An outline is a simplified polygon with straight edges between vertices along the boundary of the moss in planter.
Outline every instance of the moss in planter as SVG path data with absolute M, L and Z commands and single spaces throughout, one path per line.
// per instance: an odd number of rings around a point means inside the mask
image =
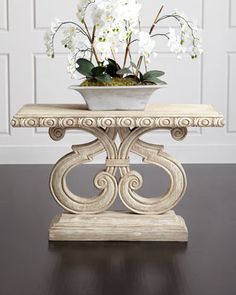
M 111 82 L 100 82 L 93 80 L 85 80 L 80 86 L 114 86 L 134 86 L 138 85 L 138 83 L 136 79 L 132 78 L 125 78 L 114 77 Z

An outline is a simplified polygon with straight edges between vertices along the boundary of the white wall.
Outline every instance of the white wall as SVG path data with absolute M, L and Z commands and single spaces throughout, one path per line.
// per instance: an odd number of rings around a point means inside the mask
M 24 103 L 75 103 L 83 101 L 75 94 L 66 88 L 75 82 L 69 79 L 65 69 L 66 61 L 65 52 L 59 47 L 56 60 L 51 60 L 46 57 L 43 41 L 43 36 L 46 28 L 55 16 L 63 20 L 75 18 L 76 0 L 67 1 L 63 0 L 0 0 L 0 163 L 53 163 L 62 155 L 70 151 L 70 145 L 88 140 L 90 136 L 83 133 L 70 132 L 62 142 L 54 143 L 48 138 L 46 130 L 20 129 L 13 129 L 9 127 L 10 119 Z M 193 18 L 197 18 L 203 30 L 205 53 L 198 61 L 192 61 L 188 58 L 178 61 L 161 42 L 159 56 L 154 62 L 153 66 L 166 71 L 167 88 L 157 93 L 151 102 L 172 103 L 203 103 L 212 104 L 226 116 L 226 128 L 195 129 L 190 131 L 188 138 L 182 143 L 177 143 L 172 140 L 168 133 L 158 131 L 145 137 L 150 140 L 166 145 L 168 151 L 172 153 L 182 161 L 196 163 L 206 162 L 211 163 L 218 162 L 236 162 L 236 27 L 236 0 L 181 0 L 177 1 L 171 0 L 158 1 L 154 0 L 146 0 L 144 10 L 144 26 L 149 26 L 160 3 L 165 5 L 165 12 L 171 12 L 176 8 Z

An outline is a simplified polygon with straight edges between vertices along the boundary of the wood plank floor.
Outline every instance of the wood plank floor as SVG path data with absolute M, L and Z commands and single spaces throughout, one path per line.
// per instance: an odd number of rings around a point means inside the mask
M 157 294 L 170 295 L 236 295 L 236 257 L 235 253 L 236 245 L 236 165 L 185 165 L 186 172 L 188 177 L 188 187 L 185 197 L 176 209 L 176 213 L 184 217 L 189 230 L 189 243 L 133 242 L 103 242 L 93 243 L 65 242 L 48 243 L 47 231 L 50 221 L 56 213 L 62 211 L 50 196 L 48 182 L 51 166 L 47 165 L 9 166 L 1 165 L 0 171 L 0 295 L 20 294 L 25 295 L 75 295 L 119 295 L 147 295 Z M 166 190 L 168 181 L 165 175 L 156 168 L 144 166 L 133 167 L 144 174 L 144 186 L 141 193 L 152 196 Z M 93 177 L 102 167 L 98 165 L 88 165 L 79 169 L 72 174 L 69 180 L 72 191 L 87 195 L 95 193 L 95 189 L 90 188 L 90 184 Z M 117 200 L 113 208 L 124 208 Z

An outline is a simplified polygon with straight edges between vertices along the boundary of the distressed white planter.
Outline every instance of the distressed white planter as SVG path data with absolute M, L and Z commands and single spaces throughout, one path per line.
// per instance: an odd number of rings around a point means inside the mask
M 81 94 L 85 101 L 87 105 L 89 110 L 144 110 L 152 94 L 158 89 L 164 87 L 161 85 L 133 86 L 93 86 L 83 87 L 74 85 L 68 88 L 75 90 Z

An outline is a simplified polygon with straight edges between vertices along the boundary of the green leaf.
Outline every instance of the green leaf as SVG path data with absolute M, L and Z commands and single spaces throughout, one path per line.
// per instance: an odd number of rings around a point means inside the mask
M 144 79 L 148 79 L 150 77 L 160 77 L 164 75 L 165 73 L 162 71 L 152 70 L 154 71 L 149 71 L 145 73 L 143 77 Z
M 145 83 L 152 83 L 156 85 L 166 85 L 167 83 L 155 77 L 151 77 L 147 79 L 143 79 L 142 82 Z
M 106 69 L 106 73 L 113 77 L 118 77 L 117 72 L 119 69 L 117 66 L 111 63 L 112 64 L 107 65 Z
M 94 77 L 97 81 L 102 82 L 111 82 L 112 81 L 112 77 L 106 73 L 103 73 L 99 75 L 95 77 Z
M 95 77 L 100 75 L 105 72 L 106 68 L 104 67 L 99 66 L 97 67 L 92 68 L 91 72 L 94 77 L 95 75 Z
M 116 61 L 112 59 L 109 58 L 108 60 L 109 64 L 112 64 L 116 66 L 116 67 L 120 69 L 120 67 Z
M 143 75 L 139 70 L 140 81 L 143 81 Z
M 88 60 L 83 58 L 79 58 L 77 61 L 77 63 L 79 66 L 77 69 L 78 72 L 83 75 L 87 77 L 90 77 L 91 75 L 91 71 L 94 67 L 93 63 Z
M 117 77 L 120 75 L 117 75 L 117 71 L 120 70 L 120 66 L 113 60 L 112 59 L 108 59 L 109 64 L 107 65 L 106 69 L 106 73 L 110 75 L 112 77 Z
M 167 85 L 168 84 L 164 81 L 157 78 L 156 81 L 157 79 L 157 84 L 163 85 Z
M 119 76 L 122 76 L 126 74 L 132 74 L 132 71 L 128 68 L 124 68 L 119 70 L 116 72 Z

